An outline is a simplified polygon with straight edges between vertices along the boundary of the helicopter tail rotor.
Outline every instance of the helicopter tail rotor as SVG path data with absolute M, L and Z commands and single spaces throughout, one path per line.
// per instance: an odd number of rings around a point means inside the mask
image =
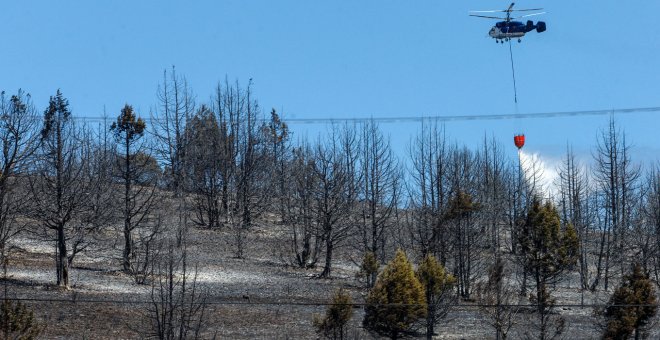
M 540 22 L 537 22 L 536 29 L 538 33 L 540 33 L 546 31 L 546 23 L 542 21 L 538 21 Z

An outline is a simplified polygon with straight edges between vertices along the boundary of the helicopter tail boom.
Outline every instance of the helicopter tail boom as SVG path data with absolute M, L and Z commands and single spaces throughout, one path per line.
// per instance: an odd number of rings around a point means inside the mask
M 531 20 L 526 21 L 525 30 L 526 33 L 535 30 L 539 33 L 546 31 L 546 23 L 542 21 L 538 21 L 536 24 Z

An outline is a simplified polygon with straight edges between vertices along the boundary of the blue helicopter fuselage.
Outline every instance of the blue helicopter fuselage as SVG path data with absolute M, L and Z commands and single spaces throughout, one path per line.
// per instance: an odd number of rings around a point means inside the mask
M 532 21 L 528 21 L 525 23 L 518 21 L 499 21 L 489 32 L 489 36 L 498 40 L 504 40 L 514 38 L 521 38 L 527 33 L 531 31 L 536 29 L 538 33 L 545 31 L 545 23 L 540 21 L 536 24 Z

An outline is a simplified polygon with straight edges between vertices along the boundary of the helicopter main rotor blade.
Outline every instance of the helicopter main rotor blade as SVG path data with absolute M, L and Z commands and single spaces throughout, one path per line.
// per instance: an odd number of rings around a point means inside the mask
M 535 8 L 533 9 L 519 9 L 511 10 L 511 12 L 519 12 L 530 11 L 534 11 L 543 10 L 543 8 Z
M 545 14 L 547 12 L 543 12 L 539 13 L 535 13 L 521 16 L 513 18 L 511 19 L 518 19 L 528 17 L 539 15 Z
M 478 15 L 470 14 L 469 16 L 484 18 L 492 19 L 503 20 L 507 20 L 507 18 L 497 17 L 492 16 L 488 16 Z
M 468 11 L 471 13 L 495 13 L 504 12 L 508 12 L 508 10 L 480 10 L 478 11 Z
M 519 12 L 534 11 L 543 10 L 543 8 L 535 8 L 533 9 L 520 9 L 492 10 L 485 10 L 471 11 L 468 12 L 472 13 L 500 13 L 515 12 Z

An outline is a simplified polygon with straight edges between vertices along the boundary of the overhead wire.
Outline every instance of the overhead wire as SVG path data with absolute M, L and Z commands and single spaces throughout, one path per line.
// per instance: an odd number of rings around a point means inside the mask
M 348 117 L 318 118 L 284 118 L 283 120 L 288 124 L 328 124 L 345 122 L 352 123 L 374 122 L 385 123 L 414 122 L 435 121 L 447 122 L 454 121 L 466 121 L 491 120 L 526 119 L 555 118 L 585 116 L 614 115 L 624 114 L 660 112 L 660 106 L 658 107 L 650 107 L 607 109 L 575 111 L 554 111 L 531 113 L 497 114 L 453 115 L 429 115 L 431 116 L 419 115 L 386 117 L 382 116 L 366 117 L 358 117 L 352 118 Z M 114 121 L 114 119 L 106 117 L 78 116 L 71 116 L 75 120 L 95 122 Z M 161 122 L 165 120 L 157 117 L 142 118 L 151 122 Z M 267 118 L 256 119 L 261 122 L 270 120 Z
M 64 303 L 86 303 L 109 304 L 157 304 L 162 303 L 158 300 L 154 301 L 150 300 L 125 300 L 91 299 L 31 298 L 22 298 L 2 297 L 0 300 L 5 300 L 25 302 L 41 302 Z M 223 305 L 246 306 L 324 306 L 345 305 L 329 302 L 305 302 L 283 301 L 258 301 L 252 302 L 248 301 L 216 300 L 207 300 L 201 303 L 208 305 Z M 596 303 L 573 304 L 567 303 L 561 304 L 554 304 L 553 307 L 562 308 L 585 308 L 606 307 L 610 306 L 615 307 L 655 307 L 660 306 L 658 303 L 652 304 L 618 304 Z M 527 303 L 507 304 L 485 303 L 471 303 L 469 304 L 440 304 L 437 306 L 466 307 L 464 308 L 477 307 L 487 308 L 492 307 L 525 307 L 534 308 L 539 306 Z M 363 307 L 368 305 L 391 306 L 418 306 L 421 304 L 401 304 L 393 303 L 375 304 L 354 302 L 354 303 L 347 304 L 356 307 Z

